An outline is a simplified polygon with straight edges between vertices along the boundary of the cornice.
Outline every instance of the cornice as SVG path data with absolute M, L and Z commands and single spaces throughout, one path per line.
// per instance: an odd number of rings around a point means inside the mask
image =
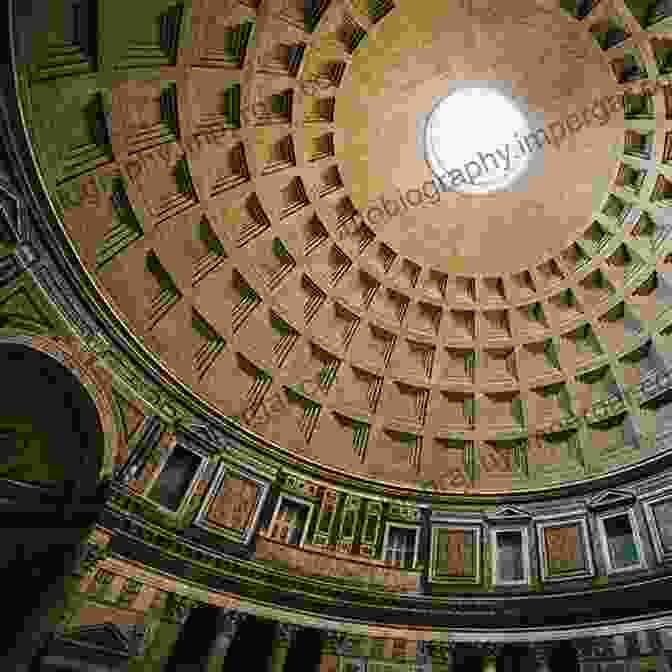
M 672 615 L 656 615 L 599 625 L 575 625 L 548 629 L 530 628 L 523 630 L 508 628 L 493 630 L 489 628 L 457 629 L 445 629 L 434 627 L 398 627 L 360 622 L 350 617 L 339 619 L 324 613 L 311 613 L 296 605 L 287 606 L 266 603 L 254 597 L 242 598 L 237 592 L 213 591 L 198 585 L 192 585 L 160 569 L 123 557 L 113 551 L 103 562 L 104 568 L 125 576 L 138 576 L 145 584 L 167 591 L 177 590 L 179 594 L 189 596 L 201 603 L 213 605 L 222 608 L 223 612 L 240 614 L 243 618 L 249 615 L 304 627 L 322 629 L 326 641 L 334 641 L 345 636 L 376 638 L 380 637 L 416 639 L 419 643 L 432 641 L 442 647 L 450 647 L 460 643 L 489 642 L 545 642 L 594 638 L 672 627 Z
M 234 555 L 232 551 L 216 550 L 178 532 L 166 529 L 123 511 L 107 508 L 101 524 L 115 531 L 111 548 L 119 555 L 175 577 L 180 582 L 219 592 L 234 592 L 242 599 L 253 599 L 269 605 L 289 608 L 300 603 L 301 611 L 374 623 L 457 629 L 485 627 L 521 631 L 543 628 L 565 628 L 574 625 L 610 625 L 618 620 L 649 617 L 667 612 L 666 594 L 672 586 L 672 576 L 651 575 L 618 585 L 570 591 L 501 595 L 470 594 L 432 595 L 390 593 L 365 586 L 359 587 L 346 580 L 296 575 L 280 567 L 253 559 L 250 549 L 241 549 Z
M 487 629 L 488 637 L 501 636 L 501 641 L 525 640 L 548 637 L 548 633 L 566 632 L 567 636 L 576 637 L 587 628 L 611 631 L 621 623 L 672 617 L 666 596 L 672 585 L 672 576 L 652 578 L 617 587 L 551 595 L 495 596 L 491 597 L 460 595 L 444 598 L 416 595 L 385 594 L 345 586 L 341 583 L 290 575 L 254 561 L 218 554 L 217 567 L 207 566 L 205 560 L 196 564 L 165 551 L 147 540 L 144 524 L 139 522 L 121 533 L 117 532 L 111 543 L 111 551 L 129 560 L 142 563 L 147 569 L 175 577 L 180 583 L 219 593 L 233 593 L 241 600 L 280 609 L 297 610 L 303 614 L 319 614 L 322 619 L 373 625 L 425 629 L 463 634 L 466 641 L 473 641 L 477 633 Z M 104 526 L 119 529 L 119 522 L 107 511 Z

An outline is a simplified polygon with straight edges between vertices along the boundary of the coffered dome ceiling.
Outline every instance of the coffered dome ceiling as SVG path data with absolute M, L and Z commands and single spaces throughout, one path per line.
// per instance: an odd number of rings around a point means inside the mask
M 530 172 L 510 190 L 478 196 L 445 192 L 393 217 L 371 217 L 369 208 L 432 183 L 420 140 L 428 112 L 458 82 L 489 82 L 506 89 L 527 112 L 533 129 L 547 127 L 609 95 L 620 96 L 632 76 L 664 81 L 671 44 L 665 31 L 646 30 L 625 0 L 604 0 L 581 22 L 553 0 L 470 0 L 436 3 L 393 0 L 222 2 L 195 1 L 184 6 L 148 1 L 99 3 L 103 17 L 48 16 L 49 29 L 31 40 L 22 100 L 40 168 L 74 249 L 104 297 L 152 355 L 215 411 L 234 418 L 281 449 L 350 474 L 447 492 L 503 492 L 536 489 L 621 468 L 654 455 L 667 406 L 647 401 L 661 384 L 671 335 L 668 144 L 672 107 L 666 91 L 631 100 L 602 125 L 596 122 L 532 157 Z M 95 24 L 106 27 L 98 41 L 89 34 Z

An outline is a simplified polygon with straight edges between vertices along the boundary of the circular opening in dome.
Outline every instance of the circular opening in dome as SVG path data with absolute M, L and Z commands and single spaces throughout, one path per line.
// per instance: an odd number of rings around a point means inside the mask
M 516 133 L 522 136 L 530 132 L 528 122 L 513 100 L 493 89 L 476 87 L 457 90 L 436 105 L 427 122 L 425 141 L 427 159 L 435 176 L 442 181 L 446 189 L 467 193 L 485 193 L 503 189 L 511 185 L 524 171 L 529 161 L 529 153 L 521 152 L 522 144 L 513 140 Z

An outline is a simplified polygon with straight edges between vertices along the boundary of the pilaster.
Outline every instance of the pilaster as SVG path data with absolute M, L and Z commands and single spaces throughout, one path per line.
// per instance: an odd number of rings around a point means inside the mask
M 299 630 L 299 626 L 287 623 L 276 623 L 276 631 L 273 644 L 272 653 L 268 668 L 268 672 L 283 672 L 289 650 Z
M 324 632 L 322 647 L 322 653 L 318 672 L 338 672 L 338 660 L 340 653 L 343 649 L 344 633 L 339 633 L 335 631 L 328 630 Z
M 672 668 L 665 652 L 662 637 L 660 631 L 656 630 L 648 631 L 649 640 L 653 651 L 656 656 L 656 668 L 657 672 L 672 672 Z
M 146 650 L 143 658 L 131 661 L 128 668 L 128 672 L 158 672 L 162 671 L 174 647 L 191 610 L 197 603 L 190 598 L 170 593 L 163 603 L 162 599 L 154 608 L 154 613 L 161 614 L 158 620 L 151 645 Z
M 0 257 L 0 286 L 12 284 L 33 262 L 36 258 L 33 248 L 28 244 L 21 244 L 13 248 L 10 253 Z
M 550 663 L 551 648 L 550 645 L 543 643 L 537 643 L 532 645 L 535 663 L 535 672 L 551 672 Z
M 455 642 L 427 642 L 430 655 L 430 663 L 425 665 L 426 672 L 452 672 L 456 667 L 455 661 L 456 657 L 456 650 L 459 645 Z
M 417 672 L 432 672 L 432 642 L 430 641 L 418 640 L 416 646 L 416 660 Z
M 218 619 L 218 630 L 216 636 L 206 657 L 205 672 L 227 672 L 225 665 L 225 660 L 230 647 L 238 632 L 241 625 L 248 615 L 239 611 L 228 609 L 222 609 Z
M 496 643 L 484 643 L 480 645 L 483 656 L 481 666 L 482 672 L 497 672 L 497 658 L 501 651 L 501 645 Z
M 131 452 L 125 464 L 118 467 L 115 473 L 115 480 L 120 483 L 126 485 L 132 482 L 141 480 L 150 461 L 153 458 L 162 436 L 166 428 L 164 422 L 159 418 L 155 416 L 147 418 L 139 436 L 131 450 Z
M 591 663 L 587 662 L 591 655 L 592 649 L 592 645 L 590 641 L 581 640 L 577 642 L 573 642 L 576 651 L 579 670 L 579 672 L 587 672 Z

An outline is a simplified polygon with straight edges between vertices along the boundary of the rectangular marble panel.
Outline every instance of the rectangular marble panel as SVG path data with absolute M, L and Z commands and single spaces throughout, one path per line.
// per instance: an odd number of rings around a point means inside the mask
M 212 501 L 207 514 L 207 521 L 215 525 L 243 531 L 247 530 L 253 521 L 260 495 L 260 488 L 257 483 L 241 476 L 231 474 L 224 478 L 215 497 Z
M 548 571 L 550 575 L 574 572 L 587 569 L 580 526 L 577 522 L 570 525 L 544 528 L 544 536 Z
M 439 529 L 436 534 L 437 551 L 436 549 L 435 571 L 437 575 L 443 575 L 459 577 L 475 577 L 476 571 L 475 532 L 470 530 L 461 530 Z

